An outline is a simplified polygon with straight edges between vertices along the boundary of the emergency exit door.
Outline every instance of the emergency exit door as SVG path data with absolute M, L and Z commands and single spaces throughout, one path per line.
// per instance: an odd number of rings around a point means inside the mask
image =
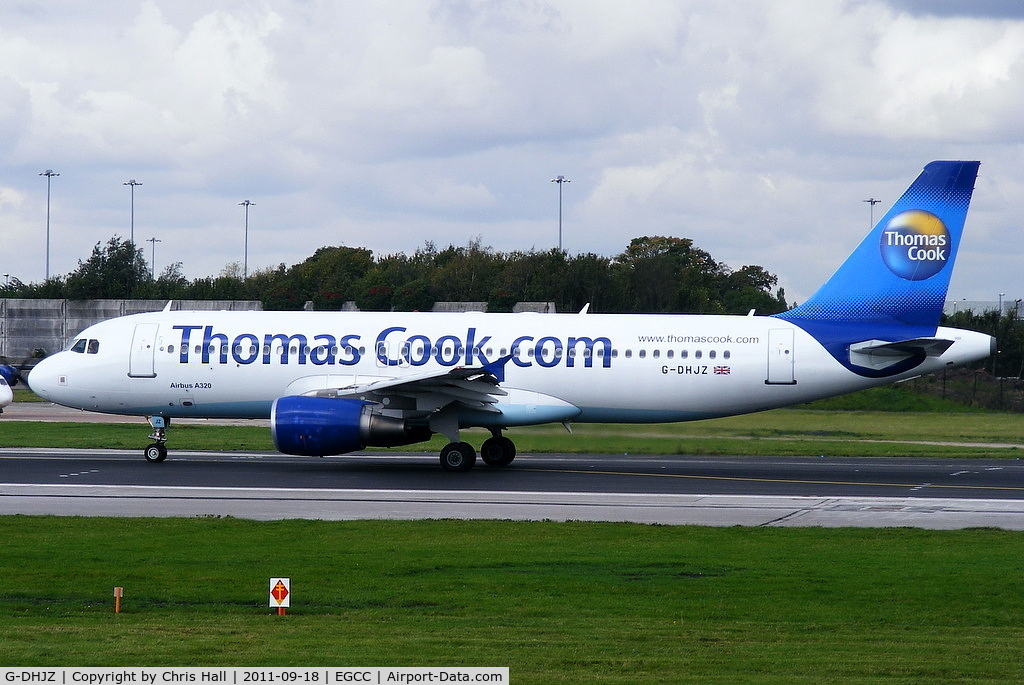
M 159 323 L 141 323 L 136 325 L 133 337 L 130 355 L 128 376 L 134 378 L 156 378 L 155 367 L 155 358 L 156 340 Z
M 794 372 L 794 329 L 769 329 L 767 375 L 766 384 L 786 384 L 791 385 L 796 383 Z

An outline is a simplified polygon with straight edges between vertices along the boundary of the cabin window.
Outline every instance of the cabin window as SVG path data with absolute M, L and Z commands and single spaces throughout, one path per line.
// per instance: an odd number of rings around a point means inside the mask
M 715 359 L 716 357 L 716 352 L 715 350 L 711 350 L 709 353 L 709 358 L 711 359 Z
M 694 355 L 695 359 L 701 359 L 702 357 L 702 352 L 701 350 L 697 350 Z

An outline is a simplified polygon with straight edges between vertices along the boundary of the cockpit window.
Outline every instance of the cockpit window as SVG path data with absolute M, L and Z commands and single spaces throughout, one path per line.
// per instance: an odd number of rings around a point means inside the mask
M 99 341 L 96 339 L 79 339 L 74 342 L 70 348 L 70 351 L 78 353 L 98 354 L 99 348 Z

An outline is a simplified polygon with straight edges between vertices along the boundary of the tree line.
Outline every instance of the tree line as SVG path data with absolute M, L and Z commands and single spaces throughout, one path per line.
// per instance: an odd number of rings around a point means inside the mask
M 734 271 L 686 238 L 655 236 L 635 237 L 621 254 L 611 258 L 590 253 L 571 255 L 563 250 L 499 252 L 475 240 L 464 246 L 440 248 L 430 241 L 412 254 L 375 255 L 366 248 L 339 246 L 321 248 L 299 264 L 259 270 L 243 278 L 240 264 L 231 263 L 217 276 L 188 280 L 182 275 L 181 262 L 169 265 L 157 278 L 152 275 L 141 249 L 115 235 L 104 244 L 98 242 L 89 256 L 72 272 L 35 285 L 13 280 L 0 289 L 2 297 L 88 299 L 214 299 L 259 300 L 266 310 L 298 310 L 310 301 L 317 310 L 338 310 L 349 301 L 365 311 L 401 311 L 430 310 L 435 302 L 486 302 L 489 312 L 509 312 L 517 302 L 554 302 L 557 311 L 577 311 L 589 303 L 592 311 L 610 313 L 746 313 L 752 309 L 763 315 L 787 310 L 788 306 L 776 276 L 758 265 L 748 265 Z
M 171 264 L 154 278 L 142 250 L 117 236 L 97 245 L 72 273 L 27 285 L 15 279 L 0 287 L 1 298 L 256 300 L 267 310 L 300 310 L 310 301 L 317 310 L 338 310 L 350 301 L 364 311 L 410 311 L 431 309 L 435 302 L 486 302 L 489 312 L 508 312 L 517 302 L 551 302 L 562 312 L 578 311 L 589 303 L 591 311 L 609 313 L 650 313 L 773 314 L 790 308 L 776 276 L 759 266 L 749 265 L 733 270 L 685 238 L 654 236 L 635 237 L 620 255 L 610 258 L 590 253 L 571 255 L 561 250 L 498 252 L 475 240 L 464 246 L 440 249 L 430 241 L 411 255 L 395 254 L 377 257 L 367 248 L 337 246 L 321 248 L 299 264 L 258 270 L 244 278 L 241 264 L 231 263 L 217 276 L 187 280 L 181 273 L 181 263 Z M 1024 405 L 1024 324 L 1018 311 L 963 311 L 943 317 L 943 325 L 983 332 L 998 338 L 999 354 L 975 365 L 958 396 L 971 404 L 1022 412 Z M 942 396 L 947 395 L 947 378 L 942 374 Z

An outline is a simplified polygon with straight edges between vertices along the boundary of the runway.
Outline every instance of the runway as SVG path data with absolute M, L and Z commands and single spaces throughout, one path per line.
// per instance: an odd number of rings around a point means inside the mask
M 480 466 L 466 474 L 442 472 L 434 454 L 384 453 L 315 459 L 267 453 L 174 452 L 164 464 L 147 464 L 138 452 L 107 450 L 0 449 L 0 513 L 93 516 L 231 516 L 261 520 L 299 518 L 332 520 L 385 518 L 400 519 L 435 518 L 620 521 L 672 525 L 920 527 L 946 529 L 987 526 L 1024 531 L 1024 464 L 1017 460 L 841 459 L 527 454 L 505 469 Z

